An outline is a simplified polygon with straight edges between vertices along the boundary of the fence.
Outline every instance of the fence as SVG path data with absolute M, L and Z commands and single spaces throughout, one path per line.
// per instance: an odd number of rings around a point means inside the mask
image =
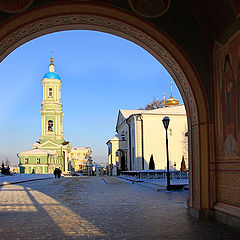
M 141 171 L 121 171 L 120 174 L 122 176 L 130 176 L 139 179 L 166 179 L 167 177 L 167 172 L 162 170 L 145 170 Z M 170 178 L 173 179 L 188 179 L 188 172 L 176 171 L 170 171 Z

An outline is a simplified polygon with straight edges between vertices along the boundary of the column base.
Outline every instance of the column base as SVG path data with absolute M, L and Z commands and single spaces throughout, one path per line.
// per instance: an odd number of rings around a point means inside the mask
M 240 216 L 238 216 L 238 214 L 240 210 L 239 208 L 220 203 L 217 203 L 212 210 L 201 210 L 191 207 L 189 207 L 189 213 L 194 217 L 203 220 L 214 220 L 218 222 L 220 222 L 227 225 L 231 227 L 240 229 Z
M 215 218 L 215 214 L 214 210 L 202 210 L 204 209 L 200 210 L 192 207 L 189 207 L 189 212 L 191 216 L 192 214 L 192 216 L 201 220 L 214 220 Z
M 216 203 L 214 207 L 215 211 L 215 220 L 235 228 L 239 228 L 240 230 L 240 208 L 235 206 L 230 205 L 223 203 L 218 203 L 220 202 Z

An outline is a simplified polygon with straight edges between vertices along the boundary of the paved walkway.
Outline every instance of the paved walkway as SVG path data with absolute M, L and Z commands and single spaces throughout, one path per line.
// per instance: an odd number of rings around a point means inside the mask
M 186 209 L 187 191 L 174 192 L 156 191 L 144 187 L 137 183 L 133 185 L 131 182 L 112 177 L 72 177 L 74 178 L 51 179 L 40 181 L 28 182 L 20 184 L 2 186 L 0 190 L 0 239 L 117 239 L 165 239 L 196 239 L 212 240 L 221 239 L 240 240 L 240 231 L 220 224 L 202 221 L 190 217 Z

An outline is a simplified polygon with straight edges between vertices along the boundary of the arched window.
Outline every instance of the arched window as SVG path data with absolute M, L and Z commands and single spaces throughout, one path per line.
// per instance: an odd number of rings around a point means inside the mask
M 48 122 L 48 131 L 53 132 L 53 122 L 54 121 L 50 120 Z
M 49 97 L 52 97 L 53 92 L 52 88 L 49 88 L 49 95 L 48 93 Z

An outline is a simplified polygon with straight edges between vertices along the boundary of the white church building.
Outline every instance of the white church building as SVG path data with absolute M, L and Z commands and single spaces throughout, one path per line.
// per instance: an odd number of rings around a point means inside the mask
M 133 171 L 148 170 L 151 155 L 153 155 L 155 165 L 155 169 L 166 169 L 167 160 L 166 159 L 166 132 L 162 120 L 167 115 L 170 119 L 168 130 L 169 153 L 170 169 L 175 170 L 180 170 L 183 157 L 187 167 L 188 165 L 188 137 L 187 118 L 184 105 L 179 105 L 178 100 L 174 99 L 171 92 L 171 97 L 166 101 L 164 107 L 151 110 L 119 110 L 116 127 L 117 134 L 107 142 L 108 148 L 108 158 L 110 173 L 110 175 L 116 175 L 118 171 Z

